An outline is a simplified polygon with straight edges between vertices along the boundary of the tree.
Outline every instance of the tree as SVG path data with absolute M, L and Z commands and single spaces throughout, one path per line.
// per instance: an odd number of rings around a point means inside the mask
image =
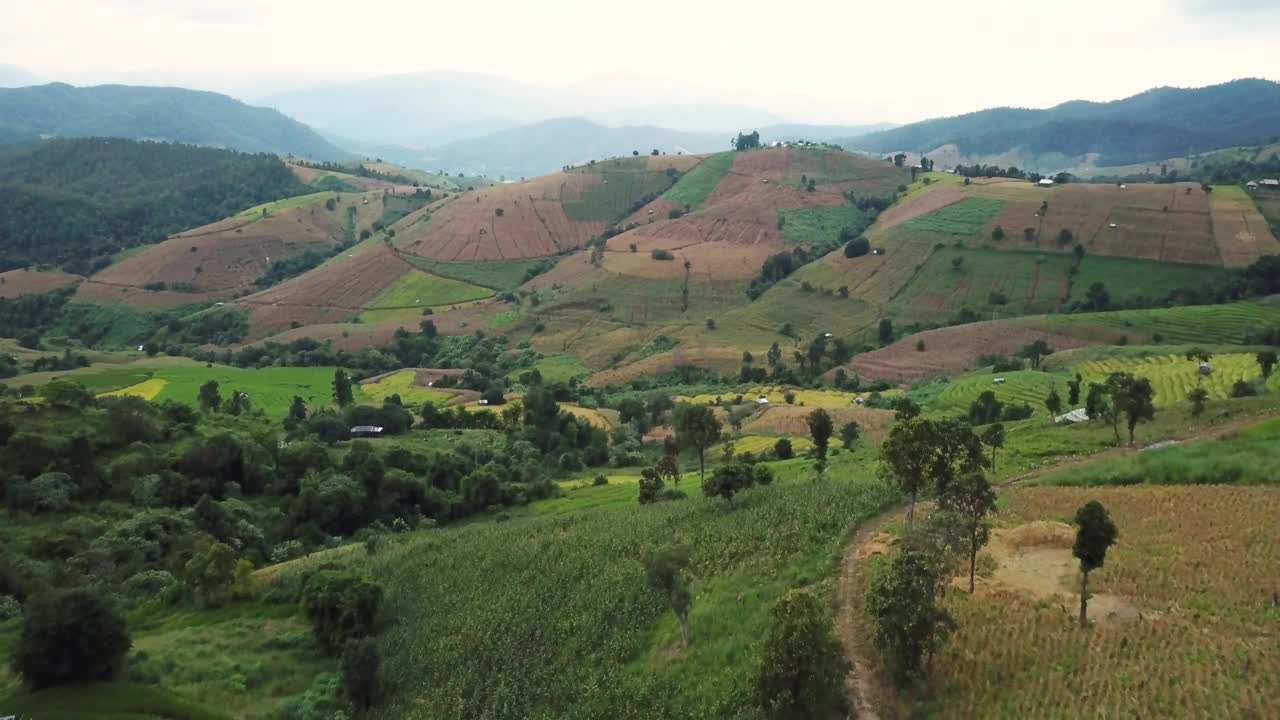
M 774 341 L 767 353 L 767 361 L 770 368 L 776 368 L 780 365 L 782 354 L 778 343 Z
M 641 472 L 641 477 L 639 483 L 639 493 L 638 500 L 640 504 L 651 504 L 658 501 L 664 488 L 664 481 L 661 473 L 656 468 L 644 468 Z
M 781 438 L 774 444 L 774 450 L 775 454 L 779 460 L 788 460 L 795 456 L 791 441 L 787 438 Z
M 968 418 L 970 423 L 975 426 L 986 425 L 998 421 L 1002 416 L 1004 404 L 996 398 L 994 391 L 986 390 L 981 393 L 971 404 L 968 411 Z
M 1087 625 L 1088 577 L 1090 572 L 1103 566 L 1108 549 L 1117 542 L 1119 532 L 1103 505 L 1096 500 L 1089 502 L 1078 510 L 1075 516 L 1077 533 L 1073 548 L 1073 556 L 1079 559 L 1081 572 L 1080 623 L 1082 627 Z
M 1210 361 L 1212 357 L 1212 353 L 1203 349 L 1203 348 L 1196 347 L 1186 351 L 1185 356 L 1186 360 L 1198 363 L 1206 363 Z
M 817 457 L 817 467 L 818 477 L 822 476 L 825 471 L 830 437 L 832 436 L 834 428 L 831 416 L 823 409 L 816 409 L 809 414 L 806 420 L 814 444 Z
M 1097 311 L 1106 311 L 1110 306 L 1110 295 L 1105 285 L 1100 282 L 1093 282 L 1086 292 L 1086 309 Z
M 912 419 L 919 416 L 921 412 L 920 406 L 907 396 L 903 395 L 898 397 L 893 404 L 895 414 L 894 418 L 896 422 L 900 422 Z
M 13 654 L 13 666 L 32 690 L 62 685 L 111 679 L 121 668 L 132 642 L 125 621 L 107 602 L 105 594 L 83 587 L 34 597 L 26 603 L 22 628 Z
M 1198 418 L 1203 414 L 1209 395 L 1202 385 L 1198 385 L 1190 391 L 1188 395 L 1188 400 L 1191 404 L 1191 412 L 1192 416 Z
M 307 410 L 304 399 L 300 396 L 295 395 L 292 400 L 285 422 L 286 427 L 290 429 L 297 426 L 307 419 Z
M 48 403 L 60 407 L 83 407 L 91 403 L 94 398 L 93 394 L 77 382 L 66 380 L 52 380 L 39 388 L 37 395 Z
M 655 469 L 664 481 L 669 481 L 678 486 L 680 478 L 680 474 L 677 457 L 673 454 L 665 454 L 659 460 L 655 467 Z M 664 451 L 666 450 L 666 446 L 664 442 Z
M 938 505 L 941 510 L 954 516 L 958 521 L 968 545 L 969 573 L 969 587 L 971 595 L 975 588 L 976 556 L 979 548 L 985 545 L 989 538 L 989 524 L 985 522 L 985 517 L 996 510 L 996 493 L 982 472 L 971 472 L 957 478 L 939 498 Z
M 330 653 L 338 651 L 350 639 L 368 636 L 373 633 L 383 596 L 382 586 L 353 572 L 334 570 L 319 570 L 307 580 L 303 591 L 302 604 L 317 640 L 322 648 Z
M 703 494 L 707 497 L 722 497 L 726 499 L 733 508 L 733 498 L 735 494 L 750 487 L 755 483 L 756 477 L 752 467 L 743 463 L 731 462 L 720 465 L 715 469 L 711 478 L 703 483 Z
M 842 426 L 839 432 L 842 444 L 846 448 L 852 448 L 854 444 L 858 441 L 860 434 L 860 426 L 854 421 L 850 421 Z
M 1258 352 L 1255 357 L 1256 361 L 1260 368 L 1264 380 L 1268 379 L 1277 364 L 1277 352 L 1268 350 Z
M 1006 239 L 1006 234 L 1004 230 L 1001 226 L 997 225 L 992 231 L 991 236 L 992 240 L 996 242 L 1001 242 Z
M 1024 240 L 1029 243 L 1034 242 L 1036 237 L 1036 229 L 1032 227 L 1025 227 L 1023 232 L 1024 236 Z
M 891 319 L 886 318 L 879 321 L 878 336 L 882 345 L 887 345 L 893 342 L 894 336 L 894 331 L 893 324 Z
M 742 133 L 738 133 L 737 137 L 733 140 L 732 145 L 736 151 L 742 151 L 760 148 L 760 136 L 758 131 L 754 131 L 748 135 Z
M 1118 426 L 1119 414 L 1116 409 L 1111 397 L 1110 389 L 1106 384 L 1091 383 L 1086 400 L 1086 412 L 1090 420 L 1098 419 L 1112 425 L 1118 445 L 1120 441 Z
M 1074 241 L 1074 236 L 1071 230 L 1062 227 L 1057 237 L 1057 242 L 1060 246 L 1065 247 Z
M 641 562 L 645 570 L 648 587 L 658 594 L 675 615 L 680 626 L 682 646 L 687 648 L 690 640 L 689 614 L 691 609 L 693 598 L 684 576 L 684 571 L 689 563 L 689 549 L 681 544 L 662 548 L 644 547 L 641 553 Z
M 863 236 L 858 236 L 848 241 L 844 247 L 844 253 L 846 258 L 855 258 L 869 254 L 871 248 L 869 240 Z
M 883 655 L 889 671 L 898 682 L 905 683 L 919 672 L 924 660 L 938 650 L 956 627 L 953 617 L 938 603 L 946 582 L 940 570 L 941 566 L 927 551 L 913 547 L 906 547 L 894 555 L 886 567 L 872 577 L 866 595 L 866 608 L 874 624 L 873 642 Z
M 338 406 L 344 408 L 354 402 L 352 384 L 350 378 L 346 372 L 341 369 L 336 369 L 333 382 L 333 399 Z
M 833 716 L 833 710 L 840 709 L 844 701 L 844 679 L 849 669 L 849 663 L 834 632 L 830 614 L 813 594 L 805 590 L 790 590 L 771 609 L 771 624 L 763 645 L 752 685 L 755 703 L 766 717 L 781 720 L 808 718 L 816 720 Z
M 958 272 L 962 271 L 964 260 L 964 256 L 959 256 L 952 258 L 951 264 L 953 272 Z
M 1129 443 L 1132 447 L 1134 441 L 1134 433 L 1137 423 L 1154 419 L 1154 389 L 1148 379 L 1134 376 L 1125 372 L 1111 373 L 1107 381 L 1110 392 L 1112 404 L 1116 413 L 1125 415 L 1129 436 Z
M 1257 395 L 1257 390 L 1247 381 L 1242 379 L 1236 381 L 1233 385 L 1230 394 L 1232 398 L 1236 398 L 1251 397 Z
M 376 640 L 370 636 L 347 641 L 343 649 L 340 662 L 340 672 L 343 695 L 352 706 L 359 711 L 366 711 L 381 702 L 383 695 L 383 687 L 381 663 L 381 654 Z
M 705 450 L 720 440 L 722 427 L 712 408 L 702 405 L 681 404 L 676 406 L 675 421 L 677 435 L 682 445 L 695 449 L 698 456 L 700 479 L 705 482 Z
M 214 606 L 224 600 L 234 580 L 236 558 L 233 549 L 222 542 L 215 542 L 193 555 L 184 568 L 186 581 L 195 591 L 204 603 Z
M 201 385 L 199 392 L 199 402 L 203 411 L 208 412 L 217 412 L 221 406 L 222 400 L 219 391 L 219 383 L 214 380 L 210 380 Z
M 1020 357 L 1030 360 L 1032 365 L 1032 370 L 1039 370 L 1041 363 L 1043 357 L 1051 354 L 1055 351 L 1045 340 L 1039 339 L 1023 347 L 1019 354 Z
M 1045 405 L 1053 417 L 1059 415 L 1062 409 L 1062 402 L 1061 397 L 1057 391 L 1055 385 L 1050 391 L 1045 400 Z
M 1002 423 L 995 423 L 988 426 L 981 436 L 980 439 L 983 444 L 991 448 L 991 457 L 990 462 L 992 471 L 995 472 L 996 468 L 996 453 L 997 449 L 1002 448 L 1005 441 L 1005 429 Z
M 1067 381 L 1068 391 L 1068 404 L 1073 408 L 1079 404 L 1081 385 L 1083 380 L 1081 375 L 1078 372 L 1073 379 Z

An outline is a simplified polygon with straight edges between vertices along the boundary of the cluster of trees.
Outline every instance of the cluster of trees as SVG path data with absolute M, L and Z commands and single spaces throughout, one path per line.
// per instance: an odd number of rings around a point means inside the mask
M 731 142 L 733 149 L 737 151 L 745 151 L 759 148 L 761 145 L 759 131 L 754 131 L 749 134 L 739 133 Z
M 71 272 L 87 275 L 107 265 L 112 254 L 134 246 L 157 242 L 176 232 L 210 223 L 252 206 L 308 192 L 278 157 L 168 143 L 142 142 L 119 139 L 84 138 L 51 140 L 6 151 L 0 161 L 0 191 L 7 200 L 0 209 L 0 271 L 35 265 L 59 265 Z

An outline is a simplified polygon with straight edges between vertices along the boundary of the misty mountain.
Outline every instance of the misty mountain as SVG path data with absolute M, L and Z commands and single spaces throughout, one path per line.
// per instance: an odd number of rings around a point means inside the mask
M 766 143 L 786 141 L 807 140 L 818 142 L 828 142 L 840 139 L 845 141 L 872 133 L 887 130 L 896 127 L 893 123 L 879 123 L 864 125 L 820 125 L 793 123 L 785 123 L 760 127 L 761 140 Z
M 21 67 L 15 65 L 0 63 L 0 88 L 6 88 L 21 87 L 33 84 L 38 81 L 35 76 Z
M 729 149 L 730 134 L 693 133 L 650 126 L 606 127 L 579 116 L 547 120 L 433 148 L 417 154 L 415 164 L 425 169 L 485 175 L 495 178 L 531 177 L 559 170 L 565 165 L 585 163 L 590 160 L 634 153 L 649 154 L 654 148 L 671 155 L 682 151 L 687 154 Z
M 1158 88 L 1124 99 L 1103 103 L 1074 100 L 1048 109 L 996 108 L 958 116 L 928 120 L 843 141 L 846 147 L 882 153 L 902 151 L 924 153 L 952 143 L 963 156 L 993 155 L 1017 149 L 1025 156 L 1053 153 L 1074 156 L 1098 153 L 1100 165 L 1116 165 L 1162 159 L 1231 146 L 1260 144 L 1280 134 L 1280 84 L 1260 79 L 1246 79 L 1200 88 Z
M 45 136 L 82 137 L 112 137 L 165 141 L 231 149 L 247 152 L 289 153 L 318 160 L 341 160 L 350 156 L 303 124 L 271 109 L 250 106 L 222 94 L 175 88 L 110 85 L 83 87 L 55 83 L 14 89 L 0 89 L 0 143 L 26 142 Z

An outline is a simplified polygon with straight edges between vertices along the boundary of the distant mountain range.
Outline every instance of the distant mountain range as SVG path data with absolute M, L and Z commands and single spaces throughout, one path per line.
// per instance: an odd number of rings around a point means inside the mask
M 30 85 L 37 81 L 34 75 L 22 68 L 11 64 L 0 63 L 0 88 L 19 87 Z
M 929 120 L 841 141 L 848 148 L 880 153 L 900 152 L 931 153 L 952 145 L 962 159 L 1016 152 L 1023 157 L 1050 155 L 1074 157 L 1097 154 L 1097 165 L 1118 165 L 1164 159 L 1231 146 L 1260 144 L 1280 135 L 1280 83 L 1257 79 L 1244 79 L 1207 87 L 1190 89 L 1164 87 L 1112 102 L 1071 101 L 1048 109 L 995 108 L 953 117 Z
M 111 85 L 80 87 L 57 83 L 0 90 L 0 143 L 26 142 L 42 137 L 88 137 L 97 136 L 166 141 L 252 152 L 291 154 L 317 160 L 339 160 L 351 157 L 307 126 L 272 109 L 250 106 L 225 95 L 175 88 Z

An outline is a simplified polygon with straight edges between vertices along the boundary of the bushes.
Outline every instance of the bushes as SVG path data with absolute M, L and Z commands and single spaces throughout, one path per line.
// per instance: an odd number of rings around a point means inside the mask
M 651 252 L 652 259 L 662 261 L 674 261 L 674 255 L 669 251 L 665 249 L 656 249 Z
M 324 570 L 316 573 L 307 581 L 302 598 L 303 607 L 318 642 L 325 651 L 331 653 L 338 651 L 349 640 L 368 636 L 373 633 L 383 598 L 383 590 L 380 585 L 352 572 L 332 570 Z
M 844 254 L 846 258 L 854 258 L 863 256 L 868 254 L 871 248 L 869 240 L 864 236 L 859 236 L 849 241 L 844 247 Z
M 74 589 L 36 598 L 27 604 L 25 619 L 14 656 L 14 667 L 32 689 L 110 679 L 122 666 L 131 641 L 125 622 L 106 602 L 100 593 L 85 589 Z
M 767 717 L 782 720 L 801 717 L 817 718 L 830 716 L 844 705 L 844 678 L 850 665 L 834 632 L 830 615 L 814 595 L 804 590 L 791 590 L 771 610 L 772 625 L 765 640 L 753 682 L 754 701 Z

